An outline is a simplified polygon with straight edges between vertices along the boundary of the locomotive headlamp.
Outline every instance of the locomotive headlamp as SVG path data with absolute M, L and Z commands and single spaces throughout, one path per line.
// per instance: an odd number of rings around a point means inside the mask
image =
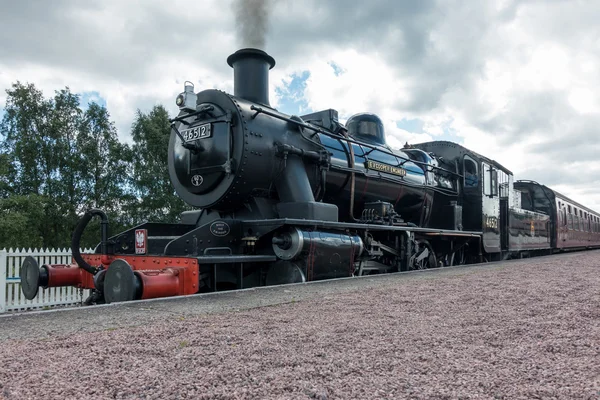
M 197 96 L 194 92 L 194 86 L 192 82 L 186 81 L 184 84 L 184 91 L 177 96 L 176 100 L 176 104 L 181 110 L 192 111 L 196 111 L 196 106 Z

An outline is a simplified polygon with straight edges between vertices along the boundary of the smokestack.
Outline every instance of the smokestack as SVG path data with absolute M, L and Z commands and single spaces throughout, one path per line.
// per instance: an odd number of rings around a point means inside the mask
M 227 58 L 227 63 L 234 69 L 234 96 L 242 98 L 246 100 L 264 105 L 269 106 L 269 91 L 268 80 L 269 70 L 275 66 L 275 60 L 265 52 L 261 50 L 253 48 L 247 48 L 238 50 Z

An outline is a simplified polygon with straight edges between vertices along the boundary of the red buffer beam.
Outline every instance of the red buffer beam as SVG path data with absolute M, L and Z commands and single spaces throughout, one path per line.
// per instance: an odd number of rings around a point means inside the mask
M 69 265 L 61 264 L 50 264 L 39 267 L 34 257 L 27 257 L 22 264 L 20 273 L 22 290 L 26 298 L 31 300 L 36 297 L 40 288 L 71 286 L 86 289 L 95 289 L 103 293 L 106 302 L 112 302 L 186 295 L 197 293 L 199 285 L 199 267 L 196 259 L 185 257 L 123 256 L 91 254 L 83 254 L 82 258 L 91 265 L 98 266 L 98 272 L 94 276 L 74 263 Z

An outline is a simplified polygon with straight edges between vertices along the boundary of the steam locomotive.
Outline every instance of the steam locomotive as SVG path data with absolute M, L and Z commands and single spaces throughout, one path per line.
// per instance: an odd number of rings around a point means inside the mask
M 108 238 L 108 220 L 103 210 L 89 210 L 80 220 L 73 234 L 71 265 L 39 265 L 33 257 L 25 258 L 20 271 L 22 292 L 29 300 L 36 296 L 40 287 L 75 286 L 93 290 L 86 303 L 107 303 L 217 291 L 432 268 L 549 253 L 569 249 L 600 246 L 600 215 L 538 183 L 527 181 L 514 182 L 512 173 L 496 162 L 452 142 L 439 141 L 417 144 L 396 151 L 387 144 L 382 122 L 376 115 L 363 112 L 340 124 L 337 111 L 330 109 L 301 116 L 285 115 L 269 105 L 268 76 L 276 61 L 262 50 L 247 48 L 230 55 L 227 60 L 234 72 L 234 95 L 211 89 L 196 93 L 188 81 L 175 101 L 181 112 L 172 121 L 168 163 L 170 178 L 177 194 L 196 210 L 182 213 L 179 223 L 169 224 L 149 222 Z M 80 254 L 79 241 L 84 228 L 95 215 L 101 218 L 102 238 L 93 254 Z

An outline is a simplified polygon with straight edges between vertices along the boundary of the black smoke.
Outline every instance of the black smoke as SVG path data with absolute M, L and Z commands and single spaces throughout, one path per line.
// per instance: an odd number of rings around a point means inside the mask
M 234 0 L 233 7 L 235 15 L 235 19 L 238 43 L 242 47 L 249 47 L 261 49 L 265 49 L 266 34 L 268 30 L 268 20 L 270 8 L 273 2 L 269 0 Z

